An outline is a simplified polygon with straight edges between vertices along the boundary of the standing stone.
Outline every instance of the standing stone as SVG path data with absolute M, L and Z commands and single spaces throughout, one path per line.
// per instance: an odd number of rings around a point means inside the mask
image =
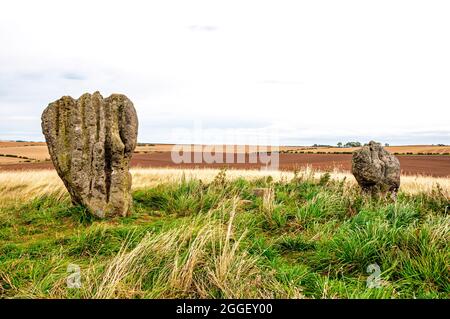
M 124 95 L 114 94 L 104 100 L 99 91 L 92 94 L 85 93 L 77 100 L 67 96 L 49 104 L 42 114 L 42 129 L 46 139 L 50 155 L 55 168 L 70 194 L 74 204 L 84 205 L 94 214 L 99 217 L 126 216 L 130 211 L 132 200 L 130 192 L 132 180 L 129 171 L 129 164 L 136 145 L 138 126 L 138 121 L 135 109 L 132 102 Z
M 382 193 L 391 192 L 395 196 L 400 185 L 400 163 L 398 159 L 383 148 L 380 143 L 370 141 L 369 143 L 353 153 L 352 164 L 352 172 L 361 188 L 372 193 Z

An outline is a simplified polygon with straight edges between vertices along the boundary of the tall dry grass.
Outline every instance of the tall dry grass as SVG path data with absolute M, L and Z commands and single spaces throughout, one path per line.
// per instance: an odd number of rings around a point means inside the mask
M 239 200 L 235 197 L 231 211 L 224 206 L 193 218 L 190 222 L 173 229 L 157 234 L 150 232 L 133 247 L 133 234 L 123 243 L 119 252 L 112 258 L 107 260 L 100 268 L 98 264 L 91 264 L 82 269 L 82 286 L 77 297 L 102 299 L 119 298 L 275 298 L 302 298 L 301 290 L 294 288 L 284 287 L 277 281 L 273 272 L 258 265 L 258 257 L 251 255 L 240 246 L 247 233 L 235 234 L 234 221 Z M 65 280 L 60 280 L 50 291 L 51 298 L 66 298 Z M 219 220 L 213 215 L 218 213 L 223 214 Z
M 51 194 L 60 198 L 67 196 L 67 193 L 62 182 L 54 170 L 37 170 L 33 171 L 10 171 L 0 172 L 0 204 L 14 200 L 22 201 L 32 199 L 39 196 Z M 220 171 L 219 169 L 184 169 L 162 168 L 136 168 L 131 170 L 133 178 L 133 190 L 139 189 L 147 187 L 152 187 L 165 182 L 176 182 L 185 179 L 200 179 L 205 182 L 211 182 Z M 417 175 L 413 176 L 409 175 L 405 175 L 401 177 L 401 184 L 400 191 L 410 194 L 415 194 L 423 192 L 427 193 L 431 192 L 433 188 L 438 184 L 445 194 L 450 197 L 450 178 L 433 177 Z M 241 177 L 246 179 L 253 180 L 267 176 L 271 176 L 274 181 L 285 180 L 290 180 L 296 175 L 292 172 L 286 171 L 237 170 L 227 170 L 227 178 L 232 180 Z M 331 172 L 331 178 L 341 180 L 345 178 L 346 183 L 350 185 L 357 183 L 351 173 L 336 170 Z M 297 173 L 318 179 L 324 173 L 308 167 Z

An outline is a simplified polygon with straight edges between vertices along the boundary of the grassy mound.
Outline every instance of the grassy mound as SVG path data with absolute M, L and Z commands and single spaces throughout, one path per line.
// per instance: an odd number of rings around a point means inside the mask
M 327 173 L 318 179 L 309 174 L 298 174 L 290 179 L 273 180 L 269 177 L 228 179 L 224 170 L 213 181 L 204 182 L 199 179 L 183 179 L 179 182 L 170 181 L 133 191 L 134 206 L 132 215 L 126 218 L 97 220 L 80 207 L 72 207 L 68 196 L 60 193 L 41 195 L 29 201 L 9 200 L 0 204 L 0 297 L 50 298 L 348 298 L 447 298 L 449 293 L 449 244 L 450 217 L 448 213 L 449 199 L 438 186 L 431 191 L 416 194 L 400 193 L 397 202 L 387 199 L 369 197 L 360 193 L 357 187 L 340 180 L 330 179 Z M 67 280 L 73 263 L 80 268 L 81 288 L 67 288 Z M 366 269 L 371 264 L 379 265 L 379 288 L 367 288 L 368 276 L 374 275 Z

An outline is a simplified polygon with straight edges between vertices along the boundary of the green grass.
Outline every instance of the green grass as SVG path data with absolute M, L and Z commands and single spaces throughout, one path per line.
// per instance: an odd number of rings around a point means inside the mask
M 0 297 L 51 298 L 231 298 L 448 298 L 450 292 L 449 279 L 449 242 L 450 218 L 448 211 L 449 200 L 437 189 L 428 194 L 408 195 L 400 193 L 396 202 L 389 199 L 373 198 L 363 194 L 355 187 L 350 187 L 325 175 L 319 180 L 299 175 L 291 181 L 273 182 L 269 177 L 253 181 L 241 179 L 230 181 L 222 171 L 211 184 L 196 180 L 165 184 L 133 192 L 134 205 L 131 217 L 101 220 L 92 216 L 82 207 L 73 207 L 68 197 L 61 201 L 50 195 L 27 202 L 11 202 L 0 207 Z M 68 288 L 66 284 L 68 264 L 80 265 L 82 288 Z M 379 264 L 381 284 L 380 288 L 367 288 L 366 281 L 370 274 L 366 271 L 369 264 Z M 268 196 L 258 197 L 252 192 L 256 188 L 266 188 Z

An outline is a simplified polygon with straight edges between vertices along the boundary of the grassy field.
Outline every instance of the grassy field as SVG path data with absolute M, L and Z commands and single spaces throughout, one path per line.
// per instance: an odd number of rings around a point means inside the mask
M 51 298 L 366 298 L 449 298 L 449 233 L 450 227 L 449 204 L 450 178 L 404 177 L 397 201 L 361 194 L 350 175 L 338 172 L 324 173 L 307 170 L 293 173 L 279 172 L 157 169 L 136 169 L 132 171 L 134 208 L 130 217 L 107 220 L 96 220 L 81 207 L 73 207 L 66 192 L 54 171 L 19 172 L 0 172 L 0 297 Z M 81 288 L 67 288 L 68 267 L 72 264 L 79 265 L 81 272 Z M 380 288 L 367 288 L 366 281 L 370 275 L 366 267 L 376 263 L 380 268 Z

